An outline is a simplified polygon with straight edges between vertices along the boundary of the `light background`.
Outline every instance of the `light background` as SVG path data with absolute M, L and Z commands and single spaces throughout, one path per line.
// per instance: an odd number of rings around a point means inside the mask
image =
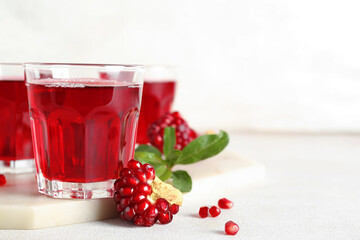
M 57 1 L 35 0 L 0 0 L 0 62 L 42 61 L 47 62 L 128 63 L 155 64 L 173 64 L 179 67 L 179 82 L 175 105 L 196 129 L 202 130 L 223 128 L 232 131 L 330 132 L 360 132 L 360 18 L 358 1 L 336 1 L 314 0 L 291 1 L 279 0 L 216 0 L 178 0 L 140 0 L 136 1 L 102 0 L 67 0 Z

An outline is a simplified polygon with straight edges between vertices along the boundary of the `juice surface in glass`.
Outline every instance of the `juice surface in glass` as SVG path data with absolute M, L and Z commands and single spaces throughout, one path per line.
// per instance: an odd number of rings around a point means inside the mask
M 30 124 L 28 103 L 27 96 L 26 86 L 23 78 L 19 77 L 1 77 L 0 82 L 0 159 L 5 167 L 12 165 L 13 161 L 26 160 L 33 161 L 33 151 Z
M 38 174 L 50 181 L 85 183 L 99 182 L 117 178 L 122 166 L 133 157 L 137 122 L 141 99 L 141 85 L 133 83 L 119 83 L 107 82 L 96 79 L 67 79 L 56 83 L 46 80 L 41 80 L 34 83 L 28 83 L 28 89 L 31 121 L 35 148 L 35 156 Z
M 142 144 L 148 143 L 147 131 L 150 125 L 160 118 L 163 115 L 170 112 L 172 104 L 174 100 L 176 84 L 175 80 L 167 80 L 157 81 L 145 80 L 143 90 L 142 104 L 140 114 L 139 122 L 137 139 L 137 143 Z

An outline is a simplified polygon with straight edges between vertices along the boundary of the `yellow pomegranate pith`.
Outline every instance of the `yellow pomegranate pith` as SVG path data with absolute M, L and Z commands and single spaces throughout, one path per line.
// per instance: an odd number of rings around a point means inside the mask
M 181 206 L 183 202 L 183 197 L 181 191 L 180 191 L 171 185 L 161 181 L 158 177 L 155 177 L 155 178 L 151 184 L 150 184 L 152 188 L 152 193 L 150 196 L 151 200 L 149 199 L 151 201 L 156 202 L 157 199 L 162 198 L 166 199 L 169 203 L 170 205 L 175 204 Z

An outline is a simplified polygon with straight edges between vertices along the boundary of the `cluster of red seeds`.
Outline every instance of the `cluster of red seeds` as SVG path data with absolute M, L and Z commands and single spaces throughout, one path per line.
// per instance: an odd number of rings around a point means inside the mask
M 149 127 L 147 134 L 151 144 L 155 146 L 160 150 L 164 149 L 163 148 L 163 139 L 164 129 L 167 127 L 174 127 L 176 136 L 176 144 L 175 148 L 181 150 L 190 142 L 196 138 L 198 134 L 194 130 L 190 128 L 185 120 L 181 116 L 178 111 L 172 113 L 168 113 L 163 116 Z
M 162 198 L 157 199 L 155 203 L 152 203 L 148 198 L 152 192 L 152 188 L 150 184 L 155 178 L 155 170 L 150 164 L 142 164 L 135 160 L 130 160 L 128 163 L 127 168 L 123 168 L 120 174 L 120 178 L 114 182 L 114 186 L 115 190 L 114 199 L 117 204 L 117 209 L 122 219 L 135 222 L 133 223 L 140 226 L 152 226 L 158 221 L 162 224 L 166 224 L 171 222 L 174 214 L 177 214 L 179 210 L 179 206 L 175 204 L 170 205 L 168 201 Z
M 220 215 L 221 211 L 220 209 L 221 207 L 223 209 L 229 209 L 233 207 L 233 202 L 225 198 L 223 198 L 218 201 L 218 206 L 220 207 L 219 209 L 217 206 L 213 206 L 210 208 L 206 206 L 200 207 L 199 211 L 199 215 L 201 218 L 205 218 L 209 216 L 209 213 L 212 217 L 216 217 Z M 239 227 L 236 223 L 232 221 L 228 221 L 225 225 L 225 230 L 226 234 L 230 235 L 234 235 L 239 231 Z
M 0 186 L 1 186 L 5 185 L 7 181 L 6 180 L 5 176 L 2 174 L 0 174 Z
M 221 211 L 217 206 L 213 206 L 209 209 L 208 207 L 204 206 L 199 209 L 199 216 L 202 218 L 206 218 L 207 216 L 208 218 L 209 212 L 212 217 L 216 217 L 220 215 Z

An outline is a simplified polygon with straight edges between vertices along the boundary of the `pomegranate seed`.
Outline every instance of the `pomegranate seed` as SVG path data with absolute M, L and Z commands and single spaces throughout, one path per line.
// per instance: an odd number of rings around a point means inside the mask
M 116 207 L 118 212 L 121 212 L 125 209 L 121 208 L 120 204 L 116 204 L 118 205 Z
M 161 146 L 163 144 L 163 140 L 161 136 L 156 136 L 156 139 L 155 137 L 154 141 L 157 146 Z
M 119 217 L 124 220 L 127 220 L 124 215 L 124 211 L 123 210 L 119 212 Z
M 135 205 L 134 209 L 136 214 L 140 215 L 144 213 L 148 208 L 151 204 L 149 200 L 146 199 L 136 204 Z
M 122 179 L 117 179 L 114 184 L 114 189 L 118 191 L 119 189 L 125 185 L 125 183 L 124 178 L 120 178 Z
M 123 187 L 119 189 L 119 193 L 122 197 L 129 196 L 134 192 L 134 189 L 130 187 Z
M 218 217 L 216 216 L 220 215 L 221 211 L 218 207 L 214 206 L 212 206 L 209 210 L 210 215 L 213 217 Z
M 147 210 L 145 214 L 145 216 L 149 218 L 153 218 L 157 216 L 159 211 L 158 210 L 155 206 L 151 205 Z
M 182 124 L 182 123 L 185 121 L 181 119 L 179 114 L 179 119 L 178 117 L 175 121 L 175 124 L 178 125 Z
M 174 215 L 178 213 L 179 211 L 179 205 L 175 204 L 173 204 L 169 207 L 169 211 Z
M 191 130 L 189 134 L 189 138 L 191 139 L 195 139 L 197 137 L 197 133 L 193 130 Z
M 226 234 L 230 235 L 234 235 L 237 234 L 238 230 L 239 232 L 239 227 L 236 223 L 232 221 L 228 221 L 225 225 L 225 230 Z
M 177 130 L 181 132 L 185 132 L 186 128 L 187 127 L 183 124 L 182 124 L 178 126 L 177 125 Z
M 120 173 L 120 176 L 123 177 L 127 176 L 128 175 L 132 175 L 133 173 L 131 169 L 127 168 L 123 168 Z
M 124 214 L 124 217 L 128 220 L 132 220 L 136 214 L 133 207 L 127 206 L 129 207 L 127 207 L 123 210 Z
M 172 116 L 174 119 L 178 119 L 181 118 L 181 114 L 180 116 L 179 112 L 175 111 L 177 112 L 173 112 L 172 115 Z
M 143 170 L 145 171 L 147 179 L 151 180 L 151 181 L 155 179 L 155 169 L 149 164 L 144 164 L 143 166 Z
M 173 216 L 168 210 L 166 213 L 160 212 L 157 217 L 157 218 L 161 224 L 167 224 L 171 222 L 173 218 Z
M 123 209 L 130 205 L 131 201 L 130 202 L 130 197 L 126 197 L 128 198 L 121 198 L 119 202 L 120 207 Z
M 129 169 L 130 168 L 132 170 L 136 169 L 141 168 L 141 163 L 133 159 L 129 161 L 127 165 Z
M 157 200 L 156 205 L 159 211 L 160 212 L 165 213 L 167 212 L 169 208 L 169 204 L 168 204 L 167 200 L 166 200 L 162 198 L 161 198 Z
M 134 219 L 135 226 L 136 225 L 141 226 L 145 226 L 149 227 L 154 225 L 156 221 L 156 219 L 154 218 L 145 218 L 144 216 L 140 215 L 141 216 L 136 216 Z
M 145 218 L 144 220 L 143 216 L 139 215 L 140 216 L 136 216 L 133 221 L 134 221 L 134 224 L 140 226 L 144 226 L 145 224 Z
M 136 192 L 139 193 L 146 195 L 150 195 L 152 192 L 151 186 L 147 183 L 139 183 L 136 187 Z
M 145 222 L 144 226 L 148 226 L 149 227 L 154 225 L 156 221 L 156 218 L 155 217 L 147 218 L 145 215 L 144 220 L 145 218 Z
M 218 206 L 221 208 L 225 209 L 229 209 L 233 207 L 233 202 L 225 198 L 223 198 L 218 201 Z
M 113 197 L 115 202 L 118 203 L 120 202 L 121 196 L 119 193 L 120 192 L 115 192 L 114 197 Z
M 125 184 L 133 187 L 137 185 L 139 183 L 139 179 L 134 176 L 128 175 L 130 176 L 126 176 L 123 178 L 125 183 L 124 186 Z
M 147 198 L 146 197 L 146 196 L 142 194 L 134 194 L 132 198 L 132 202 L 137 203 Z
M 209 208 L 205 206 L 206 207 L 201 207 L 199 210 L 199 215 L 201 218 L 205 218 L 209 216 L 208 215 Z
M 134 172 L 135 175 L 137 179 L 141 182 L 147 182 L 147 179 L 146 174 L 143 170 L 139 169 L 136 169 Z

